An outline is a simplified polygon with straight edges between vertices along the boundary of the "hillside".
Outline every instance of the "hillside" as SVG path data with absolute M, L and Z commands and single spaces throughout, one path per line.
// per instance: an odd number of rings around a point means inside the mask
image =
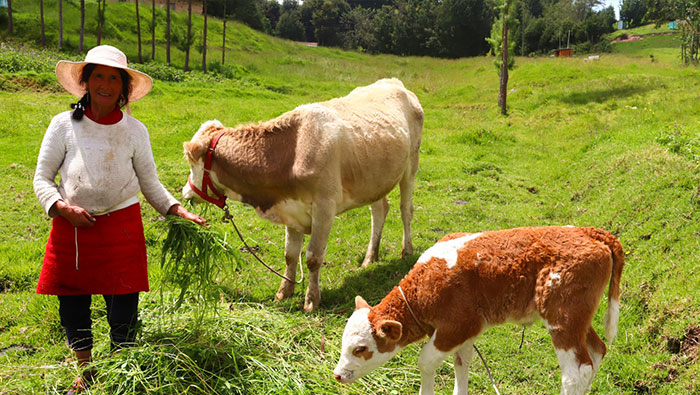
M 142 328 L 136 347 L 111 355 L 103 299 L 93 298 L 96 364 L 100 372 L 92 394 L 396 394 L 417 393 L 420 383 L 416 362 L 421 343 L 406 349 L 385 366 L 350 386 L 337 384 L 331 375 L 338 358 L 343 327 L 358 293 L 375 305 L 408 271 L 421 253 L 445 234 L 537 225 L 597 226 L 617 234 L 625 249 L 627 262 L 622 281 L 622 309 L 619 333 L 593 383 L 593 394 L 699 394 L 698 337 L 700 333 L 699 260 L 700 69 L 679 66 L 670 49 L 652 49 L 653 53 L 669 53 L 653 60 L 630 41 L 630 53 L 603 54 L 598 62 L 585 62 L 579 58 L 518 58 L 509 83 L 509 117 L 501 116 L 497 107 L 498 77 L 490 57 L 450 60 L 365 55 L 324 48 L 310 48 L 264 35 L 233 22 L 227 32 L 227 60 L 220 72 L 186 72 L 163 66 L 164 48 L 156 48 L 156 63 L 139 66 L 156 77 L 154 92 L 132 105 L 133 115 L 147 125 L 161 181 L 177 198 L 189 172 L 180 148 L 205 120 L 217 118 L 227 126 L 269 119 L 298 105 L 345 95 L 354 88 L 384 77 L 398 77 L 418 95 L 426 117 L 415 195 L 414 240 L 416 253 L 403 261 L 400 257 L 401 230 L 397 190 L 391 193 L 391 206 L 380 251 L 380 261 L 366 269 L 359 269 L 369 235 L 369 213 L 365 207 L 336 217 L 321 277 L 323 291 L 320 311 L 310 314 L 303 312 L 304 283 L 287 302 L 274 302 L 278 279 L 249 257 L 218 280 L 222 291 L 216 313 L 197 319 L 199 299 L 189 297 L 178 312 L 168 310 L 176 296 L 172 286 L 161 282 L 160 253 L 166 227 L 150 205 L 143 203 L 152 292 L 141 295 Z M 58 58 L 82 58 L 73 52 L 38 51 L 34 42 L 4 37 L 0 52 L 0 167 L 4 176 L 0 184 L 0 338 L 0 394 L 62 394 L 77 372 L 66 345 L 54 298 L 34 294 L 50 224 L 33 194 L 32 181 L 40 141 L 52 117 L 75 100 L 59 88 L 51 71 Z M 539 322 L 526 329 L 523 348 L 519 351 L 522 328 L 511 324 L 488 330 L 477 342 L 502 393 L 535 394 L 559 392 L 560 372 L 547 330 Z M 258 247 L 264 259 L 282 268 L 285 230 L 258 218 L 250 207 L 234 203 L 232 212 L 249 243 Z M 240 247 L 218 209 L 195 206 L 215 230 Z M 473 360 L 469 386 L 472 393 L 493 393 L 481 360 Z M 121 38 L 105 39 L 104 43 L 122 47 L 133 62 L 137 50 L 132 25 L 120 26 Z M 452 361 L 438 370 L 437 392 L 445 395 L 453 390 Z M 210 19 L 210 59 L 217 59 L 217 21 Z M 22 21 L 31 27 L 33 11 L 16 2 Z M 129 13 L 126 3 L 109 3 L 108 12 Z M 593 327 L 602 334 L 603 301 Z M 76 43 L 75 27 L 66 27 L 71 42 Z M 173 66 L 183 65 L 179 51 Z
M 670 30 L 667 25 L 662 25 L 657 27 L 653 24 L 637 27 L 639 28 L 620 30 L 608 35 L 609 39 L 612 44 L 612 52 L 634 57 L 644 57 L 650 60 L 664 60 L 671 63 L 678 63 L 680 56 L 680 34 L 678 30 Z

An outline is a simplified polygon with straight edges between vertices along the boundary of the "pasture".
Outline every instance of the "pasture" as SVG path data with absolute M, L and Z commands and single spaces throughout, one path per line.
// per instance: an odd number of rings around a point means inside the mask
M 230 59 L 246 72 L 234 79 L 194 72 L 178 83 L 156 80 L 153 92 L 132 106 L 132 114 L 148 127 L 161 181 L 177 198 L 189 172 L 181 147 L 205 120 L 217 119 L 227 126 L 269 119 L 302 104 L 343 96 L 356 87 L 386 77 L 397 77 L 418 96 L 425 111 L 425 123 L 414 200 L 413 236 L 415 255 L 401 260 L 401 228 L 397 190 L 393 194 L 377 263 L 360 270 L 369 234 L 369 208 L 356 209 L 335 218 L 321 277 L 322 303 L 316 313 L 303 312 L 305 283 L 296 287 L 294 296 L 280 303 L 273 300 L 280 280 L 245 253 L 238 267 L 229 267 L 219 279 L 220 299 L 214 314 L 197 315 L 197 298 L 188 298 L 177 312 L 167 310 L 177 296 L 160 277 L 160 249 L 167 229 L 153 208 L 143 203 L 152 293 L 142 294 L 139 345 L 110 356 L 104 305 L 94 298 L 95 358 L 100 374 L 91 394 L 417 394 L 420 383 L 416 362 L 420 343 L 410 346 L 382 368 L 349 386 L 336 383 L 331 374 L 338 357 L 343 327 L 358 294 L 374 305 L 407 273 L 422 252 L 448 232 L 471 232 L 532 225 L 598 226 L 615 234 L 624 246 L 627 262 L 622 278 L 620 331 L 594 381 L 592 394 L 699 394 L 700 280 L 700 174 L 700 69 L 681 67 L 673 56 L 658 57 L 653 63 L 648 55 L 602 54 L 600 61 L 584 63 L 582 58 L 518 58 L 509 83 L 509 117 L 501 116 L 497 107 L 498 77 L 490 57 L 450 60 L 365 55 L 324 48 L 310 48 L 261 36 L 252 45 L 235 50 Z M 3 44 L 0 57 L 18 56 L 25 63 L 39 60 L 39 66 L 13 72 L 0 70 L 0 227 L 0 394 L 61 394 L 77 372 L 64 341 L 55 298 L 34 294 L 50 223 L 33 194 L 32 176 L 41 139 L 53 115 L 68 109 L 71 100 L 44 66 L 62 57 L 54 53 L 18 53 Z M 502 394 L 558 393 L 561 375 L 547 330 L 538 323 L 526 329 L 520 350 L 522 327 L 506 325 L 488 331 L 477 341 Z M 259 219 L 252 208 L 233 202 L 232 212 L 248 243 L 259 247 L 261 256 L 279 269 L 283 268 L 284 229 Z M 195 209 L 236 247 L 241 245 L 217 208 L 196 205 Z M 469 383 L 472 393 L 494 393 L 482 362 L 474 359 Z M 452 360 L 438 370 L 437 392 L 452 393 Z M 602 334 L 603 301 L 593 325 Z

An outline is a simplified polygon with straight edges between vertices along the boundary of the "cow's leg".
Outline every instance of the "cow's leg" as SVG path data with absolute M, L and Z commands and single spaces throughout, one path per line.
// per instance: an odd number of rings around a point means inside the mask
M 306 258 L 307 265 L 309 272 L 309 284 L 306 292 L 304 308 L 306 312 L 310 312 L 314 310 L 319 306 L 321 298 L 320 293 L 320 271 L 325 255 L 328 240 L 335 213 L 335 203 L 330 200 L 325 200 L 317 202 L 315 200 L 312 207 L 312 227 L 311 236 L 307 247 Z
M 414 253 L 413 250 L 411 234 L 411 223 L 414 209 L 413 202 L 413 197 L 415 176 L 417 169 L 417 162 L 414 168 L 407 170 L 400 182 L 400 207 L 403 226 L 402 253 L 402 258 L 405 258 Z
M 304 238 L 304 234 L 290 227 L 285 227 L 285 259 L 286 265 L 285 272 L 285 276 L 291 280 L 282 279 L 281 284 L 276 294 L 276 300 L 282 300 L 291 296 L 294 291 L 297 268 L 300 258 L 300 254 L 302 247 Z
M 421 376 L 421 385 L 419 395 L 434 395 L 434 381 L 435 373 L 437 369 L 449 355 L 449 353 L 438 350 L 434 345 L 435 339 L 435 333 L 433 336 L 423 347 L 419 356 L 418 364 Z
M 454 354 L 455 385 L 454 386 L 453 395 L 464 395 L 468 394 L 468 376 L 470 367 L 470 363 L 473 355 L 473 347 L 475 338 L 467 340 L 462 346 L 460 346 Z
M 605 344 L 598 335 L 592 327 L 589 327 L 586 340 L 587 340 L 588 350 L 592 360 L 593 372 L 593 377 L 597 373 L 600 368 L 603 359 L 606 353 L 606 348 Z M 591 385 L 592 387 L 593 378 L 592 376 L 590 381 L 587 387 L 587 391 L 590 391 Z
M 370 264 L 378 259 L 378 254 L 379 246 L 383 229 L 389 208 L 388 199 L 385 197 L 371 204 L 371 235 L 366 255 L 362 264 L 362 267 L 366 267 Z
M 561 395 L 582 395 L 586 393 L 595 373 L 592 360 L 589 354 L 587 341 L 587 327 L 582 330 L 550 330 L 562 374 L 562 382 Z

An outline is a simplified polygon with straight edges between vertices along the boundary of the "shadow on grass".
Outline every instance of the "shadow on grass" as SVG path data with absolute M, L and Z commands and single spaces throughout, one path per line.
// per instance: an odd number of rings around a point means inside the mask
M 360 295 L 372 305 L 377 304 L 411 269 L 420 255 L 415 253 L 404 259 L 397 258 L 386 261 L 375 262 L 367 268 L 360 268 L 362 257 L 352 264 L 348 263 L 343 265 L 347 271 L 340 273 L 336 273 L 337 280 L 329 279 L 324 274 L 325 268 L 321 267 L 321 303 L 318 312 L 322 314 L 330 313 L 344 315 L 354 309 L 355 296 Z M 252 303 L 265 305 L 266 307 L 280 311 L 303 312 L 304 296 L 309 283 L 306 277 L 302 283 L 296 285 L 293 295 L 283 301 L 276 301 L 274 292 L 262 294 L 254 294 L 232 284 L 220 285 L 219 289 L 226 300 L 232 303 Z M 305 264 L 305 259 L 301 259 L 300 266 L 308 277 L 308 270 Z M 326 265 L 341 265 L 338 261 Z M 279 279 L 274 277 L 275 284 L 279 284 Z
M 404 259 L 398 258 L 387 261 L 377 261 L 367 268 L 360 268 L 344 276 L 339 284 L 322 290 L 322 300 L 320 308 L 320 312 L 330 312 L 345 315 L 354 310 L 355 295 L 360 295 L 372 305 L 378 304 L 399 282 L 412 268 L 420 254 L 413 254 Z
M 603 103 L 609 101 L 613 101 L 632 96 L 637 95 L 653 90 L 653 87 L 647 86 L 620 86 L 618 87 L 594 88 L 581 91 L 572 92 L 567 94 L 555 95 L 552 98 L 559 101 L 570 104 L 581 105 L 592 103 Z

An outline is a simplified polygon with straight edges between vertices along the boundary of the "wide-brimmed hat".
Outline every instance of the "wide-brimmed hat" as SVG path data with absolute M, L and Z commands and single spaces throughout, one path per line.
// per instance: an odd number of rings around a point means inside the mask
M 87 53 L 84 61 L 76 62 L 62 60 L 57 63 L 55 71 L 58 80 L 67 91 L 78 97 L 82 97 L 87 91 L 85 85 L 80 81 L 83 67 L 88 64 L 94 64 L 108 66 L 124 70 L 132 77 L 131 86 L 131 91 L 128 100 L 130 102 L 136 101 L 143 97 L 151 90 L 153 83 L 151 77 L 144 73 L 128 67 L 127 63 L 127 59 L 124 53 L 115 47 L 107 45 L 101 45 L 91 49 Z

